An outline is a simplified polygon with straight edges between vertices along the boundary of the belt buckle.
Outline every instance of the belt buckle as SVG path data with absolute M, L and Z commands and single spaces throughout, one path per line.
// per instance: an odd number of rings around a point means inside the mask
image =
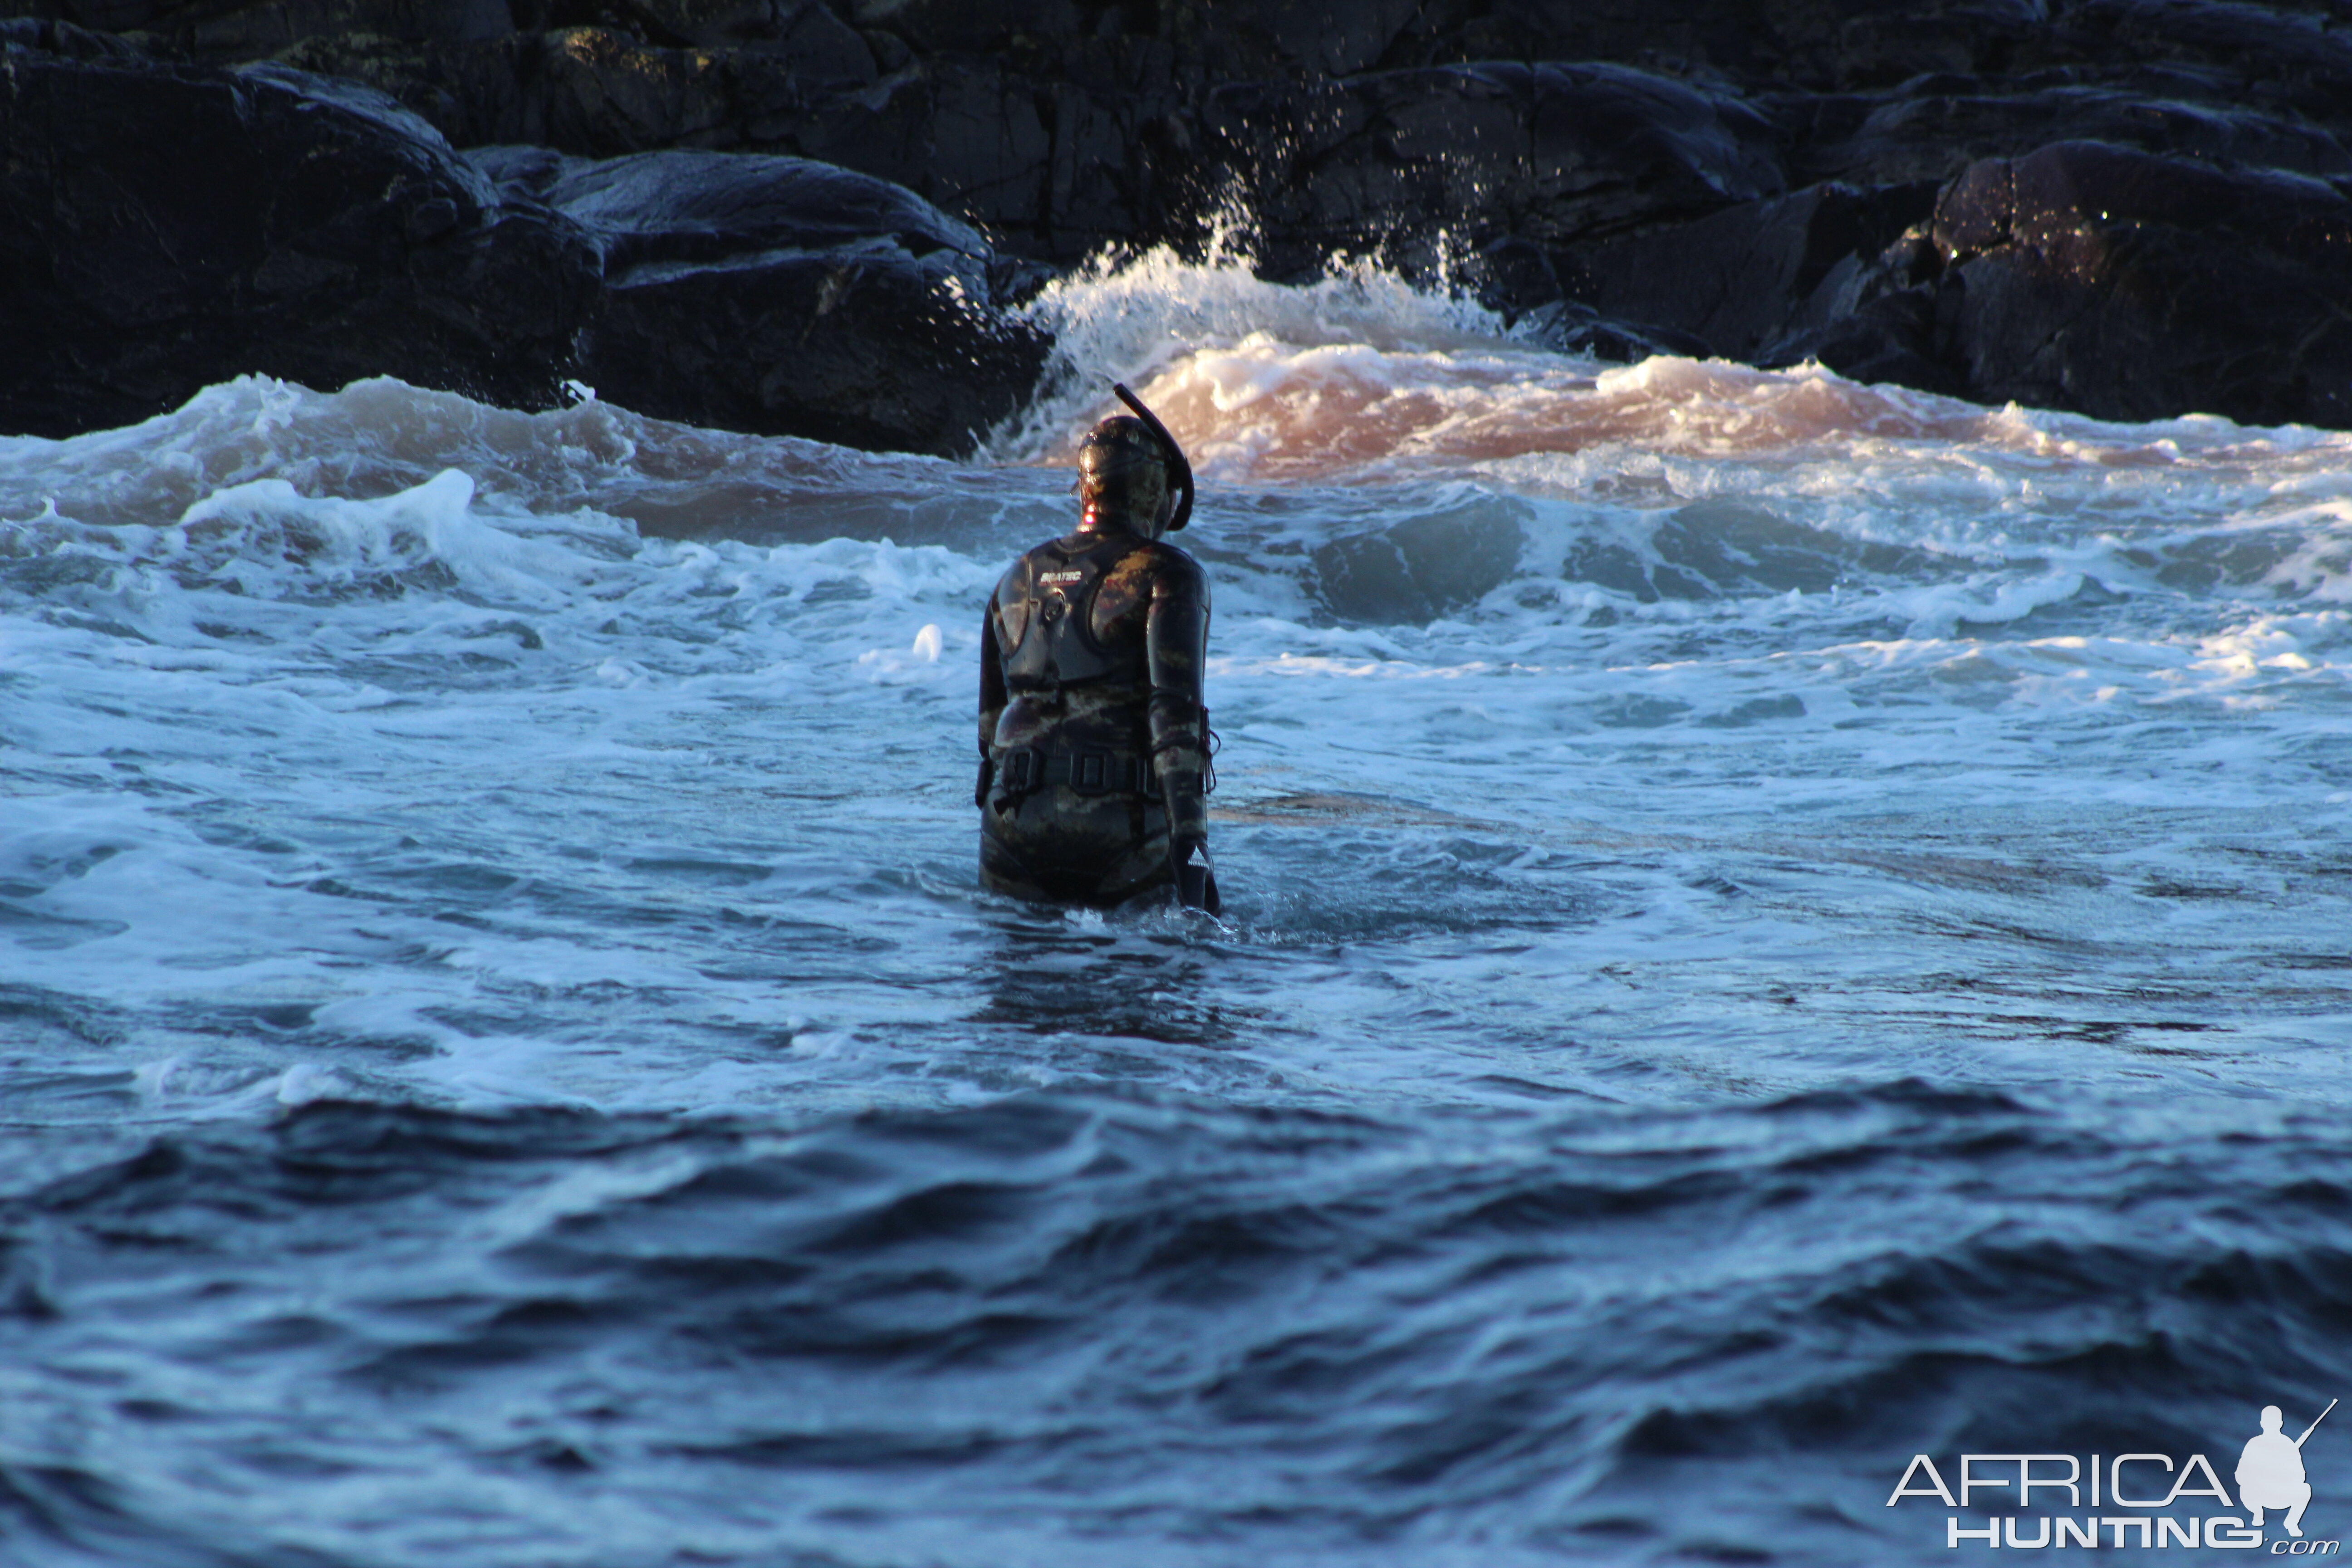
M 1080 795 L 1097 795 L 1108 793 L 1112 786 L 1112 753 L 1097 751 L 1072 752 L 1070 762 L 1070 787 Z
M 1033 790 L 1042 785 L 1044 770 L 1041 757 L 1034 748 L 1023 747 L 1008 751 L 1003 760 L 1003 786 L 1007 791 L 1018 793 Z

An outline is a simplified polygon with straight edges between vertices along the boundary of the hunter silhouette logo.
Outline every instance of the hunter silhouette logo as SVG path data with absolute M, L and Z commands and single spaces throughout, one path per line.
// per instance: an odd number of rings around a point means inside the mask
M 2334 1399 L 2302 1434 L 2290 1441 L 2282 1431 L 2283 1413 L 2278 1405 L 2265 1405 L 2261 1412 L 2261 1432 L 2246 1443 L 2235 1472 L 2242 1505 L 2250 1511 L 2252 1527 L 2262 1528 L 2265 1510 L 2288 1510 L 2284 1525 L 2291 1538 L 2302 1539 L 2301 1520 L 2312 1496 L 2304 1463 L 2301 1447 L 2338 1401 Z
M 2263 1406 L 2259 1432 L 2244 1443 L 2234 1473 L 2235 1500 L 2206 1454 L 2191 1454 L 2183 1460 L 2158 1452 L 2077 1455 L 2056 1453 L 1962 1454 L 1958 1458 L 1956 1492 L 1929 1455 L 1915 1455 L 1885 1505 L 1891 1508 L 1908 1499 L 1934 1499 L 1947 1508 L 1947 1547 L 1979 1541 L 1990 1548 L 2114 1547 L 2261 1550 L 2273 1556 L 2333 1556 L 2340 1551 L 2340 1542 L 2305 1540 L 2302 1525 L 2313 1491 L 2305 1462 L 2304 1447 L 2338 1402 L 2333 1399 L 2298 1436 L 2287 1436 L 2280 1406 Z M 2268 1541 L 2263 1525 L 2267 1512 L 2283 1512 L 2284 1539 Z M 1972 1528 L 1962 1510 L 1990 1507 L 2000 1509 Z

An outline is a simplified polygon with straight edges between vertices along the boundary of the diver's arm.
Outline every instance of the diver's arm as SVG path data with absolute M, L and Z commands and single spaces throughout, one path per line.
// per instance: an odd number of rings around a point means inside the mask
M 975 788 L 975 805 L 984 807 L 992 780 L 992 743 L 1008 697 L 995 631 L 995 602 L 992 595 L 988 609 L 983 613 L 978 723 L 979 766 Z
M 1171 857 L 1181 893 L 1189 906 L 1217 910 L 1218 900 L 1204 857 L 1192 853 L 1206 844 L 1205 785 L 1208 763 L 1208 731 L 1202 694 L 1210 605 L 1206 578 L 1189 557 L 1173 552 L 1154 577 L 1146 627 L 1146 654 L 1150 688 L 1149 720 L 1154 765 L 1159 773 L 1170 825 Z

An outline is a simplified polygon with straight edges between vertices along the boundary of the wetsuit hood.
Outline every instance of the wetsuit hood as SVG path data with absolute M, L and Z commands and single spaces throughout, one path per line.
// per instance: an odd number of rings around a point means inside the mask
M 1083 510 L 1081 531 L 1087 533 L 1124 531 L 1155 541 L 1169 529 L 1172 508 L 1170 468 L 1161 444 L 1146 425 L 1137 418 L 1121 416 L 1104 419 L 1087 434 L 1079 451 L 1079 488 Z
M 1126 385 L 1114 383 L 1112 391 L 1133 413 L 1104 419 L 1090 430 L 1081 444 L 1079 458 L 1083 533 L 1121 529 L 1152 541 L 1186 527 L 1192 510 L 1195 485 L 1188 459 L 1168 429 Z

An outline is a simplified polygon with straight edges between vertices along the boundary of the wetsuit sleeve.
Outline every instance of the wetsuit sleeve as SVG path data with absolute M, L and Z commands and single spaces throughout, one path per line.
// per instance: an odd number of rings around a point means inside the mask
M 981 642 L 981 666 L 978 725 L 979 773 L 975 787 L 975 805 L 984 805 L 992 782 L 991 745 L 1008 697 L 996 634 L 996 603 L 993 594 L 983 616 Z
M 1169 817 L 1171 842 L 1206 841 L 1205 784 L 1208 737 L 1202 697 L 1210 606 L 1206 577 L 1190 557 L 1175 552 L 1154 577 L 1146 628 L 1146 650 L 1150 682 L 1149 721 L 1155 765 L 1160 776 Z

